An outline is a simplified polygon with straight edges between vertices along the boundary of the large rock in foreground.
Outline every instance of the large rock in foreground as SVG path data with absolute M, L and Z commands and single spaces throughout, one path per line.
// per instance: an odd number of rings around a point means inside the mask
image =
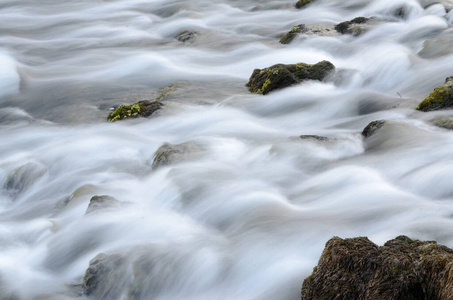
M 271 91 L 287 87 L 301 82 L 305 80 L 322 80 L 335 69 L 334 65 L 328 61 L 322 61 L 312 65 L 301 63 L 284 65 L 286 64 L 277 64 L 265 69 L 255 69 L 252 74 L 246 86 L 248 87 L 251 92 L 265 95 Z
M 411 239 L 405 236 L 400 236 L 379 247 L 365 237 L 346 239 L 335 237 L 328 241 L 317 266 L 314 270 L 312 275 L 305 279 L 302 288 L 302 299 L 306 300 L 315 299 L 335 299 L 339 300 L 364 299 L 408 300 L 453 299 L 453 250 L 432 241 L 420 241 Z
M 416 108 L 418 110 L 424 111 L 424 112 L 449 108 L 453 108 L 453 77 L 448 77 L 443 85 L 437 87 L 431 92 L 429 96 L 424 99 Z

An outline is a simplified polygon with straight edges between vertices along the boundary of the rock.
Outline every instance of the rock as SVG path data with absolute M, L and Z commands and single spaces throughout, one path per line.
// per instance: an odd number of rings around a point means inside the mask
M 295 7 L 299 9 L 306 6 L 307 5 L 313 3 L 311 2 L 315 2 L 315 0 L 298 0 L 295 6 Z
M 453 250 L 440 245 L 433 241 L 420 241 L 411 239 L 405 236 L 399 236 L 380 247 L 373 243 L 367 237 L 361 237 L 349 239 L 333 238 L 328 241 L 319 261 L 318 266 L 314 268 L 312 275 L 305 279 L 302 286 L 302 300 L 318 299 L 381 299 L 392 300 L 453 299 Z
M 32 186 L 48 172 L 47 167 L 40 163 L 36 162 L 28 162 L 21 166 L 12 173 L 8 178 L 6 182 L 5 186 L 11 196 L 15 197 L 16 195 Z
M 171 165 L 196 156 L 205 150 L 198 144 L 194 142 L 187 142 L 180 144 L 174 145 L 167 143 L 158 148 L 154 155 L 155 155 L 152 165 L 152 169 L 156 169 L 163 166 Z
M 265 69 L 255 69 L 246 85 L 251 92 L 265 95 L 271 91 L 284 88 L 301 82 L 305 80 L 322 80 L 335 69 L 335 66 L 331 63 L 327 61 L 322 61 L 312 65 L 301 63 L 285 65 L 283 64 L 277 64 Z
M 105 195 L 101 195 L 103 196 L 93 196 L 91 199 L 85 214 L 88 214 L 97 211 L 101 209 L 112 208 L 117 207 L 121 204 L 120 203 L 117 199 L 111 196 Z
M 111 122 L 114 122 L 118 120 L 123 120 L 128 118 L 147 117 L 151 115 L 156 111 L 160 109 L 164 105 L 157 101 L 152 101 L 144 100 L 130 105 L 121 105 L 113 112 L 108 115 L 107 120 Z
M 124 266 L 125 258 L 118 254 L 106 254 L 102 253 L 99 254 L 89 262 L 89 266 L 83 278 L 83 291 L 85 295 L 92 296 L 96 299 L 118 299 L 122 292 L 122 285 L 120 284 L 125 272 Z
M 313 135 L 302 135 L 301 134 L 300 139 L 305 140 L 310 140 L 322 142 L 326 142 L 332 140 L 334 140 L 323 136 Z
M 177 36 L 177 40 L 184 43 L 189 43 L 193 42 L 198 34 L 198 32 L 193 30 L 184 30 L 180 32 L 179 32 Z
M 291 43 L 296 36 L 300 33 L 306 32 L 307 30 L 305 25 L 304 24 L 300 24 L 296 26 L 293 26 L 291 30 L 281 38 L 279 42 L 282 44 L 287 44 Z
M 432 124 L 439 127 L 450 130 L 453 130 L 453 117 L 451 116 L 440 116 L 438 117 L 433 118 L 435 119 L 430 120 L 431 124 Z
M 439 110 L 453 107 L 453 77 L 447 77 L 444 84 L 437 87 L 431 92 L 429 96 L 424 99 L 416 108 L 416 110 L 420 110 L 426 112 L 428 111 Z
M 388 121 L 382 120 L 375 120 L 377 121 L 373 121 L 366 126 L 362 132 L 362 137 L 363 135 L 366 139 L 367 138 L 373 135 L 378 130 L 383 127 L 386 123 Z
M 336 31 L 342 34 L 348 34 L 359 35 L 365 31 L 363 27 L 364 26 L 357 26 L 357 24 L 364 24 L 372 20 L 372 18 L 358 17 L 348 21 L 342 22 L 338 24 L 334 27 Z

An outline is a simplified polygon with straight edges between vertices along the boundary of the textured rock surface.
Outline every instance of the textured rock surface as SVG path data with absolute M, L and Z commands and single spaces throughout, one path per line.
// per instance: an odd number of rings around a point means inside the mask
M 347 34 L 360 35 L 366 29 L 362 26 L 356 26 L 359 24 L 365 24 L 370 21 L 372 20 L 372 18 L 358 17 L 348 21 L 342 22 L 336 25 L 335 28 L 336 31 L 342 34 Z
M 246 86 L 248 87 L 251 92 L 265 95 L 271 91 L 287 87 L 301 82 L 305 80 L 322 80 L 335 69 L 334 65 L 327 61 L 322 61 L 312 65 L 301 63 L 285 65 L 283 64 L 277 64 L 265 69 L 255 69 L 252 74 Z
M 328 241 L 317 266 L 309 277 L 304 282 L 302 288 L 302 299 L 306 300 L 317 299 L 377 299 L 395 300 L 438 299 L 453 299 L 453 250 L 432 241 L 420 241 L 411 239 L 405 236 L 399 236 L 380 247 L 373 243 L 365 237 L 346 239 L 335 237 Z
M 157 101 L 152 101 L 144 100 L 130 105 L 121 105 L 113 112 L 108 115 L 107 120 L 111 122 L 116 122 L 114 121 L 130 118 L 144 117 L 148 117 L 163 106 L 163 104 Z
M 453 108 L 453 77 L 447 77 L 444 84 L 437 87 L 431 92 L 429 96 L 424 99 L 416 108 L 418 110 L 424 111 L 424 112 L 449 108 Z
M 386 122 L 385 120 L 377 120 L 371 122 L 366 126 L 362 132 L 362 136 L 363 136 L 366 138 L 371 136 L 378 130 L 384 126 Z
M 288 44 L 292 42 L 295 37 L 299 34 L 307 31 L 306 26 L 303 24 L 298 24 L 300 25 L 293 26 L 290 31 L 281 38 L 279 42 L 282 44 Z
M 299 9 L 315 1 L 316 0 L 298 0 L 295 6 L 295 7 Z

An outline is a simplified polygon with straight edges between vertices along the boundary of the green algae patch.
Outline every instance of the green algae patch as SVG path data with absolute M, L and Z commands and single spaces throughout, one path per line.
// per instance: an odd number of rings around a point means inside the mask
M 304 24 L 300 24 L 292 27 L 291 30 L 282 37 L 279 42 L 282 44 L 287 44 L 291 43 L 298 34 L 302 33 L 307 31 L 306 27 Z
M 295 6 L 295 7 L 299 9 L 304 7 L 310 4 L 316 0 L 298 0 Z
M 314 65 L 302 63 L 292 64 L 287 65 L 283 64 L 277 64 L 265 69 L 255 69 L 246 85 L 252 93 L 262 94 L 264 95 L 274 90 L 281 89 L 301 82 L 307 80 L 322 80 L 335 69 L 335 66 L 331 63 L 327 61 L 322 61 Z
M 163 104 L 157 101 L 153 101 L 143 100 L 145 101 L 140 101 L 134 104 L 128 105 L 121 105 L 113 112 L 108 115 L 107 120 L 111 122 L 114 122 L 119 120 L 123 120 L 129 118 L 135 118 L 140 116 L 145 117 L 149 116 L 163 106 Z
M 443 85 L 436 87 L 428 96 L 414 109 L 426 112 L 428 111 L 439 110 L 453 107 L 453 77 L 448 77 Z

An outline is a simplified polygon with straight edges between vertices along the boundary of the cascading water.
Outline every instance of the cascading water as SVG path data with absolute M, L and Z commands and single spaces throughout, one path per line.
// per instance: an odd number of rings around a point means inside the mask
M 450 111 L 424 113 L 414 110 L 418 103 L 453 73 L 453 15 L 446 12 L 449 2 L 431 4 L 412 0 L 320 0 L 300 10 L 294 8 L 296 0 L 218 0 L 57 1 L 3 0 L 0 4 L 0 299 L 82 299 L 78 288 L 91 260 L 100 253 L 118 253 L 130 259 L 113 285 L 117 291 L 104 297 L 123 299 L 300 299 L 300 286 L 316 264 L 326 241 L 333 236 L 347 237 L 366 236 L 380 244 L 400 234 L 453 246 L 453 186 L 449 177 L 453 174 L 453 134 L 428 122 L 437 115 L 453 115 Z M 338 69 L 337 79 L 324 82 L 310 81 L 264 95 L 251 94 L 244 85 L 254 69 L 281 63 L 315 63 L 322 60 L 331 61 Z M 279 38 L 296 24 L 335 24 L 360 16 L 377 18 L 382 21 L 362 35 L 313 36 L 295 39 L 290 45 L 279 45 Z M 106 121 L 110 107 L 158 97 L 162 87 L 172 84 L 175 88 L 162 102 L 166 106 L 153 117 L 110 123 Z M 173 165 L 152 169 L 153 153 L 164 143 L 176 144 L 194 142 L 203 149 L 201 154 Z M 121 201 L 120 207 L 84 214 L 93 195 L 110 195 Z M 375 139 L 365 143 L 360 133 L 370 121 L 388 119 L 392 125 Z M 193 42 L 178 42 L 176 35 L 186 29 L 198 32 Z M 297 137 L 301 135 L 320 135 L 332 138 L 326 143 Z M 152 264 L 145 275 L 130 267 L 142 262 Z M 141 284 L 141 293 L 130 291 Z M 404 15 L 394 15 L 403 7 Z

